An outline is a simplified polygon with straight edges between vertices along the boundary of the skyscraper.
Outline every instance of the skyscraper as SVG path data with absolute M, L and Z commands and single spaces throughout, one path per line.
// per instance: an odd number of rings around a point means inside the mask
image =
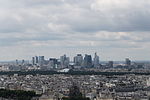
M 39 64 L 40 66 L 44 65 L 45 59 L 44 61 L 44 56 L 39 56 Z
M 56 58 L 50 58 L 48 64 L 48 69 L 57 68 L 57 66 L 58 62 Z
M 32 65 L 35 65 L 35 57 L 32 57 Z
M 32 57 L 32 65 L 38 65 L 39 63 L 39 61 L 38 56 L 34 56 L 36 57 Z
M 69 57 L 66 57 L 65 53 L 64 55 L 60 57 L 60 63 L 62 68 L 70 66 L 69 65 L 70 60 Z
M 113 61 L 109 61 L 108 63 L 108 67 L 111 68 L 113 68 Z
M 81 66 L 81 65 L 83 61 L 83 56 L 80 54 L 76 54 L 78 55 L 74 57 L 74 62 L 76 66 Z
M 35 63 L 38 64 L 39 62 L 38 56 L 35 56 Z
M 23 59 L 21 63 L 23 66 L 25 64 L 25 60 Z
M 126 66 L 130 66 L 131 64 L 131 60 L 128 58 L 126 58 L 126 64 L 125 62 Z
M 92 59 L 91 55 L 89 55 L 85 54 L 83 66 L 86 67 L 92 67 Z
M 16 65 L 20 64 L 19 63 L 17 59 L 16 60 Z
M 94 59 L 93 65 L 94 63 L 94 67 L 98 67 L 99 65 L 99 55 L 98 57 L 96 52 L 95 54 Z

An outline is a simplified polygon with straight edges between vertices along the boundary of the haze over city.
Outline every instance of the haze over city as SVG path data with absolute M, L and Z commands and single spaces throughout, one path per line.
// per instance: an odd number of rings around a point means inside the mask
M 78 53 L 85 54 L 90 54 L 94 55 L 94 52 L 97 52 L 100 57 L 100 60 L 123 60 L 126 58 L 130 58 L 133 60 L 150 60 L 150 10 L 150 1 L 146 0 L 139 0 L 137 3 L 137 0 L 74 0 L 0 0 L 0 61 L 20 59 L 31 59 L 32 56 L 39 55 L 43 55 L 47 57 L 59 57 L 64 54 L 72 57 Z

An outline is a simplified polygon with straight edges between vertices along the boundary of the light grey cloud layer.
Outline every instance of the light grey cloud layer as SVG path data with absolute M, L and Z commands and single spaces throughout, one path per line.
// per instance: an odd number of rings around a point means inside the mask
M 0 0 L 0 43 L 1 55 L 0 60 L 8 60 L 18 58 L 23 58 L 28 59 L 32 56 L 37 55 L 41 55 L 57 57 L 63 53 L 67 53 L 72 56 L 80 52 L 84 54 L 87 53 L 93 54 L 96 50 L 101 56 L 102 60 L 121 60 L 126 57 L 130 57 L 135 60 L 149 60 L 150 58 L 150 22 L 150 1 L 146 0 L 139 0 L 141 1 L 133 0 L 76 0 Z

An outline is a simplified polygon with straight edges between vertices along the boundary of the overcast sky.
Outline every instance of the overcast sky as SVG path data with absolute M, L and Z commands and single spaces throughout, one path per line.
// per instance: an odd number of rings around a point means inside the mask
M 150 0 L 0 0 L 0 60 L 2 61 L 6 60 L 25 59 L 31 59 L 32 56 L 39 55 L 45 55 L 46 58 L 51 57 L 58 57 L 61 55 L 66 54 L 72 57 L 78 53 L 82 53 L 83 55 L 87 53 L 93 55 L 96 51 L 100 57 L 100 60 L 124 60 L 127 56 L 133 60 L 150 60 Z

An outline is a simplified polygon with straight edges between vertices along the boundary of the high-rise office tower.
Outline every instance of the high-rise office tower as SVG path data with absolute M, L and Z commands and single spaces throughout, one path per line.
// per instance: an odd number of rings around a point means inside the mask
M 40 66 L 44 65 L 45 59 L 44 61 L 44 56 L 39 56 L 39 65 L 42 65 Z
M 64 55 L 60 57 L 60 62 L 62 68 L 64 66 L 64 62 L 66 58 L 66 55 Z
M 49 61 L 53 61 L 55 65 L 56 64 L 58 63 L 58 60 L 55 58 L 50 58 Z
M 125 62 L 126 60 L 126 66 L 130 66 L 131 64 L 131 60 L 128 58 L 126 58 Z
M 32 65 L 35 65 L 35 57 L 32 57 Z
M 108 63 L 108 67 L 111 68 L 113 68 L 113 61 L 109 61 Z
M 74 57 L 74 62 L 76 66 L 81 66 L 81 65 L 83 61 L 83 56 L 80 54 L 76 54 L 78 55 Z
M 50 60 L 48 64 L 47 70 L 48 69 L 49 70 L 55 68 L 55 64 L 53 60 Z
M 39 61 L 38 56 L 34 56 L 36 57 L 32 57 L 32 65 L 38 65 L 39 63 Z
M 67 58 L 66 55 L 64 55 L 60 57 L 60 63 L 62 68 L 70 66 L 69 65 L 70 60 L 68 56 Z
M 20 64 L 19 63 L 19 62 L 16 58 L 16 65 Z
M 94 63 L 94 67 L 98 67 L 99 65 L 99 55 L 98 57 L 96 52 L 95 54 L 94 59 L 93 65 Z
M 58 62 L 56 58 L 50 58 L 49 61 L 48 65 L 48 69 L 58 68 L 57 67 Z
M 38 56 L 35 56 L 35 64 L 38 64 L 39 62 Z
M 24 65 L 25 64 L 25 60 L 23 59 L 21 64 Z
M 83 65 L 84 63 L 84 67 L 92 67 L 92 59 L 91 55 L 89 55 L 85 54 L 84 61 Z

